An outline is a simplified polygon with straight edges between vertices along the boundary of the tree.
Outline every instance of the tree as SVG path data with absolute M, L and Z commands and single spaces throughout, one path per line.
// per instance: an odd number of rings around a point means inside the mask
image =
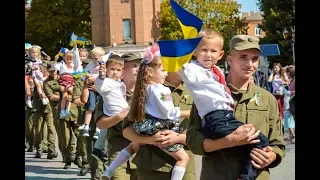
M 181 28 L 175 15 L 170 5 L 170 1 L 168 0 L 164 0 L 166 1 L 162 1 L 160 5 L 160 15 L 159 19 L 160 33 L 160 38 L 158 39 L 166 40 L 170 40 L 183 39 L 183 36 Z
M 284 39 L 283 34 L 284 28 L 291 32 L 291 27 L 294 27 L 295 23 L 295 0 L 258 0 L 258 5 L 260 10 L 264 12 L 264 20 L 260 28 L 266 33 L 265 37 L 261 39 L 261 44 L 265 44 L 270 43 L 279 45 L 280 52 L 281 56 L 273 56 L 267 58 L 270 60 L 270 63 L 278 62 L 283 65 L 292 64 L 292 50 L 290 41 Z M 291 40 L 291 37 L 287 38 Z
M 58 53 L 61 47 L 65 47 L 70 48 L 69 43 L 70 36 L 73 31 L 79 36 L 89 39 L 91 39 L 91 7 L 90 0 L 32 0 L 31 7 L 28 15 L 26 21 L 26 41 L 40 46 L 45 49 L 47 53 L 53 56 Z

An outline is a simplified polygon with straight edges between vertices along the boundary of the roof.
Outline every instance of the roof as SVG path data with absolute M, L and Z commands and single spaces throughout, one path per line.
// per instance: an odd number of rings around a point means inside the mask
M 280 55 L 280 53 L 279 49 L 278 44 L 261 44 L 260 47 L 262 51 L 262 54 L 260 55 L 265 56 L 273 56 Z
M 245 21 L 259 20 L 263 20 L 264 19 L 263 16 L 264 13 L 262 11 L 258 11 L 260 12 L 257 12 L 251 15 L 249 14 L 245 19 Z

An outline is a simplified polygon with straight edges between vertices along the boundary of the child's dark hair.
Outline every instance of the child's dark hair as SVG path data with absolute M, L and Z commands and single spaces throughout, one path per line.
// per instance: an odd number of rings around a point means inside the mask
M 124 61 L 122 57 L 121 59 L 121 56 L 114 54 L 112 54 L 109 59 L 108 59 L 106 63 L 106 67 L 108 67 L 108 65 L 114 64 L 118 64 L 124 66 Z
M 151 74 L 154 69 L 158 68 L 163 64 L 158 56 L 155 56 L 152 61 L 148 64 L 142 63 L 140 64 L 134 91 L 130 108 L 128 115 L 128 120 L 132 121 L 139 122 L 143 121 L 145 118 L 145 107 L 147 92 L 147 87 L 149 83 L 151 80 Z

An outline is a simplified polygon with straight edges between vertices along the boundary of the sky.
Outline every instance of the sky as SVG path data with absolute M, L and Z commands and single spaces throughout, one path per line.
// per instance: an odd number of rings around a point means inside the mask
M 238 3 L 242 5 L 242 7 L 240 11 L 241 12 L 248 12 L 252 11 L 256 12 L 259 11 L 257 4 L 256 6 L 256 1 L 258 0 L 236 0 Z

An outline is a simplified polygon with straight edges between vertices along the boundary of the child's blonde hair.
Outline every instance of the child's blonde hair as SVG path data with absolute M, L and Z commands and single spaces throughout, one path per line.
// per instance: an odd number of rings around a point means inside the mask
M 91 54 L 95 56 L 101 56 L 105 55 L 105 50 L 101 47 L 94 47 L 96 48 L 92 49 Z
M 86 53 L 87 57 L 88 55 L 88 51 L 87 50 L 83 48 L 79 48 L 79 53 L 83 52 Z
M 40 49 L 42 49 L 37 45 L 32 45 L 28 50 L 28 57 L 31 58 L 31 51 L 35 50 L 36 51 L 38 52 L 38 57 L 35 57 L 39 60 L 41 60 L 41 53 Z
M 202 37 L 202 35 L 204 40 L 204 38 L 209 39 L 213 39 L 217 38 L 219 39 L 221 43 L 221 47 L 225 46 L 224 45 L 224 40 L 221 34 L 217 31 L 210 29 L 207 29 L 200 31 L 198 35 L 198 37 Z
M 63 56 L 68 57 L 66 56 L 70 57 L 73 57 L 73 52 L 71 51 L 69 51 Z

